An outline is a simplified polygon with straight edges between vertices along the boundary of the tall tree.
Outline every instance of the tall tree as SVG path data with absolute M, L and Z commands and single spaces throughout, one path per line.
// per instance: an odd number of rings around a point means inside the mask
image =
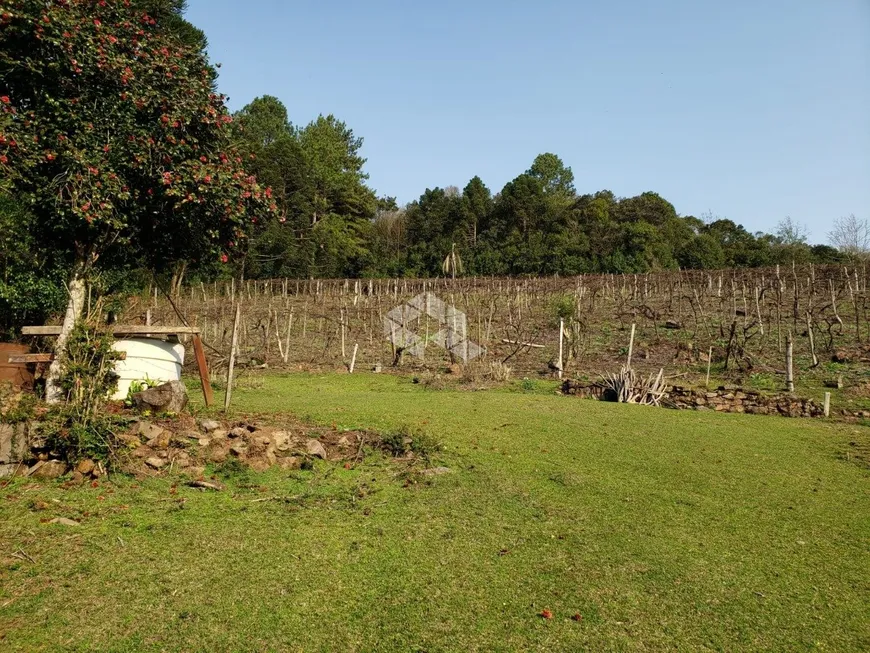
M 241 160 L 231 148 L 227 128 L 231 120 L 220 96 L 213 92 L 214 74 L 202 52 L 186 43 L 162 22 L 172 14 L 153 16 L 145 9 L 154 2 L 85 0 L 66 2 L 0 0 L 0 129 L 0 177 L 7 176 L 15 193 L 26 199 L 33 215 L 33 234 L 69 266 L 69 302 L 50 375 L 50 400 L 60 398 L 55 382 L 59 378 L 66 338 L 82 311 L 86 275 L 101 261 L 111 260 L 113 249 L 156 270 L 180 260 L 199 260 L 222 257 L 244 236 L 248 226 L 273 210 L 269 192 L 241 167 Z
M 853 258 L 867 258 L 870 254 L 870 220 L 857 218 L 854 213 L 848 216 L 839 218 L 834 221 L 832 230 L 828 235 L 830 241 L 833 245 L 847 256 Z

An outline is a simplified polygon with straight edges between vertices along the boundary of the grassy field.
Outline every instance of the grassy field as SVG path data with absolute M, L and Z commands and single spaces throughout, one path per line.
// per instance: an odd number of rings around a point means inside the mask
M 396 462 L 374 454 L 352 470 L 322 462 L 312 471 L 233 475 L 225 492 L 201 493 L 166 478 L 137 481 L 119 477 L 95 487 L 73 488 L 16 481 L 0 490 L 0 649 L 9 651 L 76 650 L 129 651 L 857 651 L 870 649 L 870 471 L 850 455 L 870 440 L 867 428 L 815 421 L 660 410 L 558 397 L 553 384 L 478 392 L 430 391 L 399 376 L 298 375 L 266 377 L 263 387 L 234 392 L 237 410 L 254 413 L 291 412 L 316 422 L 389 431 L 408 424 L 439 438 L 446 445 L 435 461 L 453 472 L 409 485 Z M 56 516 L 82 520 L 78 528 L 45 523 Z

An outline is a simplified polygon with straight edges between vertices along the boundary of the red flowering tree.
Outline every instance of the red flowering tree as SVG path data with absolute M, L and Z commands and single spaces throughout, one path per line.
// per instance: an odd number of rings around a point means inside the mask
M 214 74 L 203 53 L 188 45 L 166 28 L 167 16 L 154 15 L 155 0 L 0 0 L 0 184 L 25 202 L 36 216 L 36 238 L 68 261 L 70 300 L 56 352 L 63 352 L 67 334 L 81 313 L 86 274 L 110 254 L 116 258 L 119 253 L 159 270 L 179 261 L 222 260 L 244 237 L 250 225 L 275 210 L 270 192 L 244 171 L 241 159 L 232 148 L 224 98 L 214 92 Z M 58 361 L 49 376 L 56 379 L 61 369 Z

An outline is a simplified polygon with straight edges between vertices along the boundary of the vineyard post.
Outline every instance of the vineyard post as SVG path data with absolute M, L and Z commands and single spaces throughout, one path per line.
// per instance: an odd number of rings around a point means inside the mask
M 807 311 L 806 316 L 807 329 L 809 341 L 813 363 L 813 368 L 818 367 L 819 363 L 814 344 L 814 338 L 812 326 L 812 319 L 811 315 L 809 311 Z
M 341 326 L 341 353 L 343 360 L 346 356 L 345 341 L 345 336 L 346 332 L 345 323 L 345 309 L 341 308 L 340 314 Z
M 788 331 L 786 338 L 786 383 L 788 392 L 794 392 L 795 388 L 793 372 L 793 340 L 791 331 Z
M 284 361 L 285 365 L 288 362 L 289 354 L 290 337 L 292 328 L 293 318 L 293 311 L 291 310 L 289 314 L 288 323 L 287 327 L 286 342 L 284 350 Z
M 825 392 L 824 403 L 824 415 L 826 418 L 830 416 L 830 406 L 831 392 Z
M 627 356 L 626 368 L 629 369 L 631 368 L 631 363 L 636 326 L 636 324 L 632 323 L 630 339 Z
M 232 393 L 232 386 L 234 374 L 234 369 L 238 342 L 239 326 L 241 315 L 241 304 L 236 304 L 236 311 L 233 329 L 227 378 L 226 391 L 224 405 L 224 411 L 228 410 L 230 405 Z
M 564 323 L 564 319 L 560 319 L 559 334 L 559 346 L 558 369 L 558 378 L 562 380 L 563 374 L 563 341 Z
M 349 369 L 349 373 L 352 374 L 354 370 L 356 358 L 358 350 L 358 343 L 355 343 L 354 346 L 350 364 Z
M 707 368 L 706 372 L 705 387 L 708 388 L 709 386 L 710 375 L 712 358 L 712 352 L 713 346 L 712 348 L 712 344 L 709 348 L 708 353 Z

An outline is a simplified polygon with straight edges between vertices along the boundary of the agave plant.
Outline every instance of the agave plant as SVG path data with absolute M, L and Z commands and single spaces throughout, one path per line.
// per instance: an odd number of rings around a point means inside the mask
M 608 373 L 602 376 L 600 384 L 604 389 L 604 395 L 620 403 L 627 403 L 659 406 L 662 399 L 665 395 L 666 386 L 664 382 L 663 369 L 656 375 L 650 375 L 644 378 L 638 375 L 635 369 L 623 366 L 618 373 Z

